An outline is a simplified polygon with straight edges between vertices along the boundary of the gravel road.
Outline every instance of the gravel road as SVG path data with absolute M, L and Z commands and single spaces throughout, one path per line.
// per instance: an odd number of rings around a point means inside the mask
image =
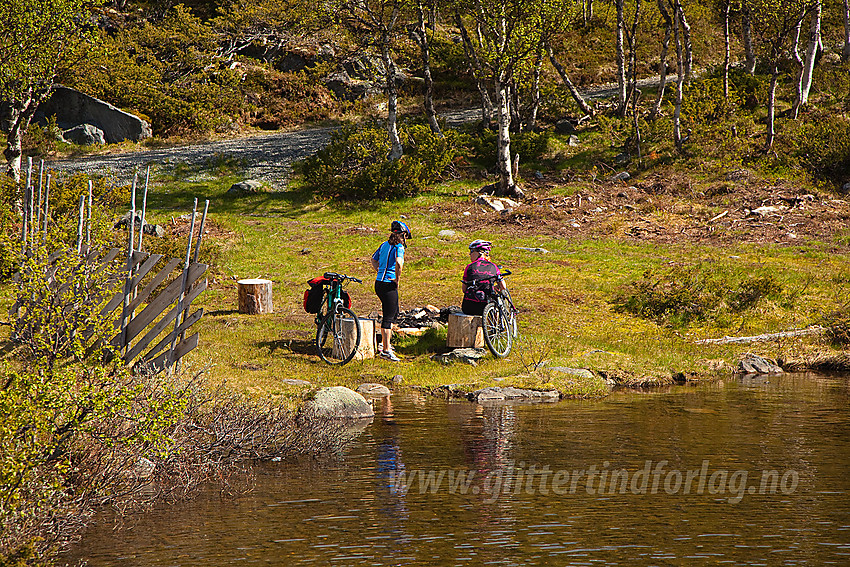
M 313 154 L 327 144 L 334 129 L 330 127 L 316 128 L 274 132 L 225 140 L 134 152 L 117 153 L 69 159 L 49 160 L 44 163 L 59 173 L 86 172 L 94 176 L 111 172 L 119 183 L 130 183 L 135 168 L 142 172 L 149 165 L 154 172 L 159 168 L 166 169 L 181 163 L 191 166 L 201 166 L 222 156 L 240 159 L 246 163 L 246 178 L 264 182 L 274 189 L 281 189 L 285 186 L 291 171 L 291 163 Z M 441 115 L 450 127 L 480 119 L 481 113 L 479 108 L 452 111 Z M 616 95 L 616 85 L 602 85 L 584 93 L 589 98 L 596 99 Z M 643 86 L 659 82 L 656 77 L 638 82 Z

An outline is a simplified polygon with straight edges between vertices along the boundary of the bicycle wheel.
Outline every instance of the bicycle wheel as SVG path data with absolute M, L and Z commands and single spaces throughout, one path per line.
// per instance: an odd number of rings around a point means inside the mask
M 324 318 L 319 325 L 316 336 L 315 345 L 320 358 L 329 364 L 338 365 L 343 365 L 349 362 L 355 355 L 360 345 L 362 333 L 358 318 L 351 310 L 344 308 L 339 308 Z
M 488 302 L 484 309 L 482 317 L 483 333 L 485 343 L 494 356 L 502 358 L 507 356 L 511 350 L 512 342 L 512 334 L 509 326 L 509 321 L 500 307 L 495 302 Z

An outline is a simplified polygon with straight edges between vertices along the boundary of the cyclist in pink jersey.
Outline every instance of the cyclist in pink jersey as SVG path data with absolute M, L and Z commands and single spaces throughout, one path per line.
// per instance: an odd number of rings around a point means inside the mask
M 506 287 L 498 267 L 490 259 L 490 251 L 493 245 L 488 241 L 475 239 L 469 246 L 470 263 L 465 267 L 462 283 L 462 290 L 464 294 L 462 305 L 463 313 L 469 315 L 482 315 L 487 302 L 486 294 L 481 286 L 491 286 L 497 291 L 504 291 Z M 470 289 L 471 283 L 477 283 L 476 290 Z M 489 280 L 480 283 L 481 280 Z

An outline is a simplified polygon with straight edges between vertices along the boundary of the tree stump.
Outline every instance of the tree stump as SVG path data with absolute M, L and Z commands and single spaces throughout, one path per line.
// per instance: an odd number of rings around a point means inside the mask
M 361 342 L 353 360 L 358 360 L 371 359 L 375 357 L 375 320 L 358 318 L 361 330 Z M 347 352 L 350 348 L 350 346 L 355 341 L 356 335 L 353 319 L 343 319 L 342 324 L 342 329 L 344 337 L 344 342 Z M 340 353 L 336 352 L 336 345 L 334 345 L 334 355 L 339 357 Z
M 273 313 L 272 292 L 272 281 L 263 279 L 245 279 L 237 281 L 238 291 L 238 310 L 241 313 L 254 314 Z
M 447 341 L 447 346 L 451 348 L 466 348 L 470 347 L 479 348 L 484 348 L 484 342 L 481 316 L 466 315 L 461 313 L 451 313 L 448 318 Z

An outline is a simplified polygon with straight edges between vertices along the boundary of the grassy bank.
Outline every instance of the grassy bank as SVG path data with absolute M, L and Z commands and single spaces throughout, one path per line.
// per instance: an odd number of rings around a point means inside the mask
M 833 349 L 821 338 L 790 339 L 747 345 L 708 345 L 695 342 L 702 338 L 769 333 L 817 324 L 850 296 L 850 267 L 838 244 L 807 239 L 793 245 L 764 242 L 659 241 L 629 237 L 626 230 L 559 234 L 549 224 L 503 225 L 504 216 L 474 205 L 474 185 L 447 183 L 420 197 L 356 206 L 314 199 L 295 184 L 287 191 L 235 196 L 226 193 L 231 183 L 242 178 L 236 170 L 217 178 L 160 176 L 148 204 L 151 221 L 168 224 L 173 216 L 186 213 L 194 196 L 211 201 L 206 244 L 219 258 L 209 289 L 197 302 L 207 312 L 200 324 L 201 344 L 186 360 L 192 368 L 206 367 L 213 381 L 225 381 L 238 390 L 297 401 L 308 387 L 284 385 L 283 378 L 299 378 L 316 386 L 343 385 L 353 387 L 365 381 L 389 383 L 400 373 L 404 384 L 429 388 L 452 383 L 469 390 L 494 384 L 559 389 L 564 395 L 595 396 L 606 393 L 603 376 L 624 384 L 668 383 L 675 378 L 702 379 L 731 371 L 743 353 L 751 352 L 772 358 L 797 360 Z M 466 242 L 477 237 L 494 241 L 493 260 L 513 271 L 508 281 L 519 308 L 521 341 L 507 360 L 488 359 L 478 367 L 462 365 L 443 366 L 428 357 L 445 348 L 445 330 L 398 340 L 397 349 L 404 361 L 396 364 L 381 360 L 355 361 L 342 368 L 325 366 L 312 352 L 313 318 L 300 307 L 307 280 L 331 269 L 362 278 L 365 284 L 349 286 L 354 310 L 362 316 L 379 313 L 379 303 L 372 290 L 368 258 L 385 237 L 392 218 L 405 218 L 414 231 L 401 284 L 402 310 L 429 304 L 441 307 L 460 304 L 459 279 L 467 259 Z M 679 325 L 625 313 L 611 301 L 649 273 L 663 273 L 678 265 L 682 274 L 713 273 L 718 280 L 757 276 L 770 277 L 776 292 L 739 312 L 729 309 Z M 275 313 L 261 316 L 242 315 L 236 311 L 236 279 L 261 277 L 273 280 Z M 588 380 L 546 371 L 530 372 L 530 365 L 542 359 L 551 365 L 592 369 L 597 378 Z M 454 230 L 454 236 L 441 238 L 437 235 L 444 229 Z M 529 217 L 537 205 L 525 204 Z M 546 253 L 518 248 L 543 248 Z

